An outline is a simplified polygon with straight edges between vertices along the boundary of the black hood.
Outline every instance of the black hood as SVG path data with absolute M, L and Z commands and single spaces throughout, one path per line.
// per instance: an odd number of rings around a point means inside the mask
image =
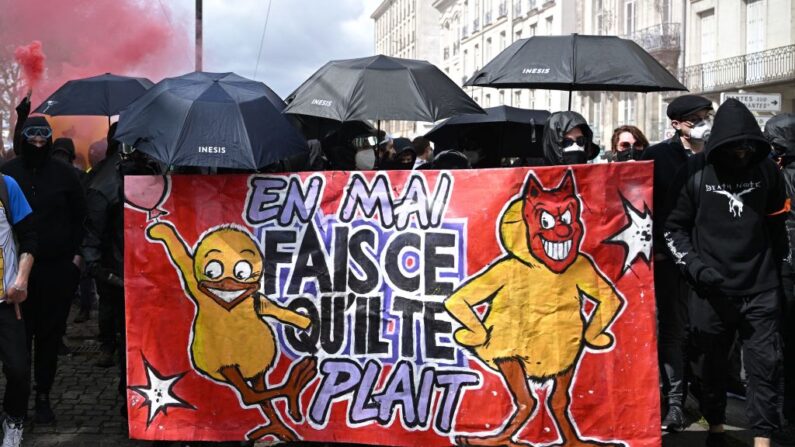
M 795 157 L 795 114 L 789 113 L 783 113 L 773 117 L 765 124 L 764 135 L 770 144 L 779 146 L 785 149 L 784 157 Z
M 20 155 L 28 167 L 38 167 L 48 159 L 52 151 L 53 144 L 52 135 L 48 138 L 45 146 L 41 148 L 29 144 L 25 138 L 21 135 L 21 148 Z M 25 129 L 32 127 L 51 127 L 47 120 L 42 116 L 34 116 L 26 118 L 21 130 L 21 134 L 24 135 Z
M 757 163 L 767 157 L 770 151 L 770 145 L 764 136 L 754 116 L 743 103 L 733 98 L 729 98 L 721 105 L 716 113 L 710 136 L 706 144 L 704 152 L 708 161 L 715 162 L 717 153 L 725 149 L 733 148 L 735 143 L 742 140 L 748 140 L 753 143 L 755 150 L 752 157 L 752 162 Z
M 60 151 L 65 152 L 68 156 L 71 162 L 76 158 L 76 152 L 73 140 L 70 138 L 63 137 L 57 139 L 53 142 L 53 146 L 52 153 Z
M 599 147 L 593 143 L 593 133 L 587 122 L 583 116 L 576 112 L 570 111 L 557 112 L 550 115 L 545 124 L 543 138 L 543 151 L 545 159 L 549 164 L 556 165 L 566 164 L 563 160 L 563 149 L 560 144 L 565 134 L 576 127 L 580 128 L 587 141 L 585 147 L 585 151 L 588 161 L 593 159 L 599 154 Z

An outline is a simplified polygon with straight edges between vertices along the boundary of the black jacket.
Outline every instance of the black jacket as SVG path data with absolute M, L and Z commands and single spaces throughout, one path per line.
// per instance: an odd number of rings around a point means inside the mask
M 770 143 L 783 149 L 783 153 L 779 154 L 782 158 L 782 172 L 785 182 L 787 192 L 787 196 L 791 199 L 795 199 L 795 114 L 789 113 L 784 113 L 771 118 L 765 125 L 764 135 Z M 789 244 L 791 253 L 795 253 L 795 210 L 791 207 L 786 219 L 786 226 L 789 237 Z M 790 264 L 794 261 L 791 255 Z
M 42 261 L 71 258 L 78 253 L 83 236 L 83 222 L 85 218 L 85 199 L 82 187 L 73 168 L 59 161 L 48 158 L 40 165 L 35 168 L 25 164 L 23 157 L 18 157 L 6 163 L 0 168 L 1 172 L 14 178 L 24 193 L 33 211 L 31 215 L 33 227 L 38 239 L 37 250 L 35 256 L 37 262 Z
M 673 206 L 665 224 L 665 236 L 671 253 L 689 280 L 700 290 L 706 289 L 701 279 L 709 266 L 722 275 L 724 281 L 712 290 L 730 296 L 742 296 L 755 294 L 778 287 L 780 262 L 787 251 L 782 211 L 787 203 L 783 178 L 776 165 L 767 158 L 770 148 L 753 116 L 743 104 L 730 98 L 718 110 L 711 136 L 703 152 L 692 157 L 676 178 L 672 192 Z M 742 139 L 755 148 L 750 163 L 745 167 L 738 167 L 727 160 Z
M 678 133 L 671 138 L 651 146 L 644 150 L 641 159 L 654 161 L 653 185 L 654 237 L 655 254 L 669 254 L 665 248 L 665 240 L 663 236 L 665 222 L 670 212 L 670 201 L 668 200 L 675 176 L 686 163 L 693 153 L 684 147 Z
M 86 232 L 82 247 L 82 252 L 89 270 L 99 280 L 107 279 L 107 274 L 112 273 L 118 277 L 123 278 L 124 241 L 123 232 L 123 205 L 122 194 L 123 182 L 118 167 L 121 160 L 117 152 L 107 157 L 99 164 L 94 172 L 87 191 L 87 203 L 88 213 L 86 223 Z

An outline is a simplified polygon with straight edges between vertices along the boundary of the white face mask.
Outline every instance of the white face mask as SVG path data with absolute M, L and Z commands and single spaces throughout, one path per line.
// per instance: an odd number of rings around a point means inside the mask
M 371 149 L 358 150 L 355 156 L 355 165 L 358 170 L 370 170 L 374 169 L 376 160 L 375 150 Z
M 697 125 L 692 128 L 690 132 L 690 140 L 692 140 L 704 142 L 708 140 L 711 133 L 711 124 L 707 120 L 703 120 Z

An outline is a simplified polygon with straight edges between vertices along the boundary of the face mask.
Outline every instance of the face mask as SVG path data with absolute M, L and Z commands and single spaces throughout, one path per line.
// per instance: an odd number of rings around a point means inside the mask
M 469 150 L 464 152 L 465 156 L 466 156 L 470 163 L 470 165 L 474 165 L 478 163 L 480 160 L 480 152 L 476 150 Z
M 47 143 L 43 147 L 38 147 L 30 143 L 26 140 L 22 141 L 21 156 L 27 166 L 34 167 L 39 167 L 46 159 L 51 149 L 52 141 L 48 139 Z
M 584 146 L 576 145 L 576 144 L 570 146 L 564 150 L 562 157 L 562 161 L 564 165 L 579 164 L 583 164 L 587 163 L 587 157 Z
M 630 150 L 621 151 L 616 153 L 616 160 L 621 162 L 625 161 L 634 160 L 640 160 L 643 152 L 644 151 L 632 149 Z
M 355 156 L 355 165 L 358 170 L 372 170 L 375 166 L 376 156 L 374 150 L 370 149 L 366 149 L 358 151 Z
M 692 128 L 690 132 L 690 140 L 701 142 L 705 142 L 708 140 L 711 133 L 711 124 L 707 120 L 703 120 L 697 125 Z

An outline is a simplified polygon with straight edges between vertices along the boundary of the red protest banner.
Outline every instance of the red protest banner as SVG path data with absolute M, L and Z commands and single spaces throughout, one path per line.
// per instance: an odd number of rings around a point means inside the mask
M 657 446 L 660 442 L 653 278 L 651 267 L 651 163 L 621 163 L 567 167 L 448 171 L 335 172 L 270 175 L 126 177 L 125 244 L 129 423 L 131 436 L 138 439 L 319 441 L 409 446 L 543 444 Z

